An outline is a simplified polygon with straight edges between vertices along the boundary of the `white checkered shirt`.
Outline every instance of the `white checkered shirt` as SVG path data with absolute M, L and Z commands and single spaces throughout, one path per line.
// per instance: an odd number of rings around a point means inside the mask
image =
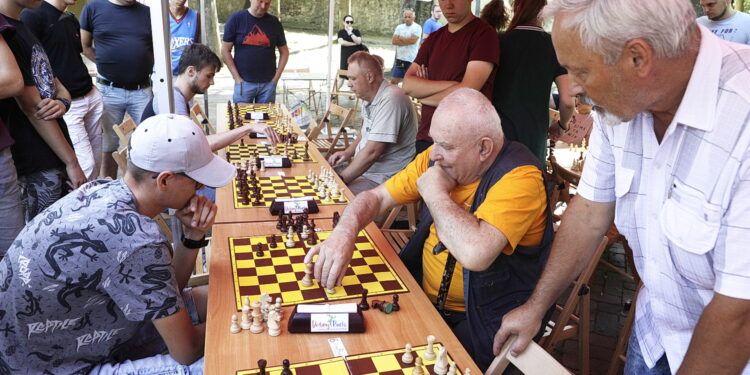
M 656 142 L 651 112 L 640 113 L 632 121 L 614 126 L 602 125 L 597 117 L 578 191 L 586 199 L 601 202 L 616 202 L 615 223 L 632 248 L 637 269 L 645 285 L 638 296 L 635 329 L 646 364 L 651 368 L 665 352 L 673 374 L 677 371 L 685 356 L 695 327 L 704 309 L 715 293 L 742 299 L 750 299 L 750 99 L 750 47 L 722 41 L 701 25 L 701 43 L 698 57 L 682 102 L 661 143 Z M 746 366 L 743 374 L 750 374 L 750 366 Z

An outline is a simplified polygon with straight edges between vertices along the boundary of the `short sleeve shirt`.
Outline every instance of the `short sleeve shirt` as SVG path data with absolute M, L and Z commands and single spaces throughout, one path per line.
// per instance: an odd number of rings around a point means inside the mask
M 180 58 L 185 49 L 196 41 L 199 37 L 198 33 L 199 25 L 199 16 L 198 12 L 192 9 L 188 8 L 187 12 L 179 20 L 170 14 L 169 20 L 170 22 L 170 29 L 171 61 L 172 73 L 174 76 L 178 75 L 178 66 Z
M 65 167 L 62 162 L 35 129 L 14 98 L 0 99 L 0 121 L 4 122 L 15 142 L 11 149 L 18 175 L 23 176 L 44 170 Z M 11 37 L 5 37 L 9 47 L 13 53 L 19 68 L 22 74 L 25 86 L 35 86 L 41 98 L 55 98 L 57 94 L 52 67 L 42 45 L 38 40 L 25 26 L 23 22 L 1 15 L 11 25 L 16 28 L 16 33 Z M 70 144 L 67 128 L 63 119 L 58 117 L 57 123 L 66 139 Z
M 184 307 L 174 276 L 170 245 L 153 220 L 137 213 L 134 195 L 122 180 L 90 182 L 59 200 L 26 225 L 0 263 L 0 327 L 6 328 L 0 344 L 0 371 L 4 365 L 14 373 L 27 374 L 51 373 L 56 374 L 87 373 L 93 366 L 109 361 L 118 347 L 134 335 L 143 322 L 172 315 Z
M 502 232 L 510 243 L 501 253 L 511 255 L 517 245 L 530 246 L 538 246 L 542 241 L 546 220 L 546 194 L 540 171 L 534 166 L 521 166 L 512 170 L 502 177 L 488 192 L 485 200 L 474 213 L 477 218 L 490 224 Z M 415 160 L 385 183 L 387 190 L 396 201 L 403 204 L 419 200 L 420 196 L 416 181 L 429 167 L 429 157 L 432 147 L 418 155 Z M 434 222 L 430 228 L 430 233 L 424 244 L 422 259 L 423 263 L 423 276 L 422 287 L 432 302 L 436 302 L 437 293 L 450 249 L 434 256 L 432 250 L 439 241 Z M 457 262 L 445 305 L 448 310 L 465 311 L 462 268 Z M 472 204 L 480 179 L 469 184 L 458 186 L 450 192 L 451 199 L 468 211 Z
M 137 2 L 129 6 L 122 6 L 114 4 L 107 0 L 95 0 L 87 2 L 82 12 L 80 21 L 82 29 L 92 33 L 96 54 L 96 62 L 98 74 L 104 78 L 113 82 L 124 85 L 135 85 L 149 82 L 149 77 L 153 69 L 154 60 L 149 7 Z
M 409 98 L 398 86 L 390 85 L 384 79 L 372 102 L 363 102 L 361 113 L 364 122 L 362 127 L 361 140 L 357 146 L 355 156 L 369 141 L 382 142 L 388 144 L 384 152 L 361 176 L 379 184 L 381 184 L 396 173 L 401 170 L 414 158 L 415 150 L 414 145 L 417 126 L 416 114 Z
M 725 40 L 737 43 L 750 45 L 750 14 L 737 11 L 733 16 L 721 21 L 713 21 L 704 16 L 697 19 L 697 22 L 708 28 L 712 33 Z
M 424 34 L 428 35 L 442 27 L 442 25 L 437 21 L 432 18 L 429 18 L 428 20 L 424 22 L 423 31 Z
M 421 26 L 414 22 L 411 25 L 401 24 L 397 26 L 393 34 L 405 38 L 416 36 L 417 40 L 413 44 L 402 46 L 396 46 L 396 59 L 411 62 L 416 58 L 420 43 L 418 42 L 421 38 L 422 30 Z
M 267 13 L 262 18 L 257 18 L 251 15 L 248 10 L 242 10 L 232 14 L 225 25 L 223 41 L 234 43 L 234 61 L 240 75 L 245 82 L 262 83 L 271 81 L 276 72 L 276 49 L 287 44 L 283 27 L 278 18 Z
M 430 80 L 439 81 L 453 81 L 462 82 L 467 65 L 470 61 L 485 61 L 497 66 L 499 59 L 499 45 L 497 33 L 489 24 L 479 18 L 476 18 L 454 33 L 449 32 L 448 27 L 441 28 L 430 35 L 422 45 L 414 62 L 427 67 Z M 429 130 L 435 107 L 427 105 L 423 105 L 420 124 L 416 140 L 432 140 L 429 136 Z M 491 100 L 495 71 L 494 69 L 480 91 Z

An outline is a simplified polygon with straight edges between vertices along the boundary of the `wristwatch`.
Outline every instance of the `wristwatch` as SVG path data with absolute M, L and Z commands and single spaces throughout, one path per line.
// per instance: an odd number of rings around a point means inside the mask
M 71 106 L 71 102 L 68 100 L 64 98 L 60 97 L 57 97 L 53 99 L 56 100 L 61 101 L 64 105 L 66 109 L 66 112 L 69 111 L 69 110 Z
M 183 233 L 181 239 L 182 245 L 189 249 L 199 249 L 206 246 L 209 242 L 204 235 L 202 239 L 198 240 L 194 240 L 186 238 Z

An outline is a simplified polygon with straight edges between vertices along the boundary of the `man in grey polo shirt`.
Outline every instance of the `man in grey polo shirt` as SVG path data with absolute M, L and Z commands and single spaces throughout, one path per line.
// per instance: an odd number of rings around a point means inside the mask
M 345 150 L 333 154 L 328 160 L 349 188 L 355 195 L 380 185 L 397 172 L 403 169 L 414 157 L 415 151 L 414 147 L 417 125 L 416 115 L 410 100 L 401 89 L 384 81 L 382 66 L 375 57 L 364 51 L 353 53 L 349 58 L 348 83 L 352 91 L 363 100 L 361 114 L 364 121 L 359 138 Z

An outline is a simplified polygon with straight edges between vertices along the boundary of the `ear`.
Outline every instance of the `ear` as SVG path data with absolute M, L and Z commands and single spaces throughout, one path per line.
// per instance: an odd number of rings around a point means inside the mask
M 174 173 L 170 171 L 166 171 L 159 173 L 156 178 L 156 183 L 157 187 L 160 191 L 164 191 L 168 190 L 169 184 L 172 182 L 170 178 L 174 176 Z
M 494 150 L 494 143 L 492 139 L 488 137 L 482 137 L 480 140 L 480 161 L 484 162 L 489 159 L 492 154 Z
M 626 69 L 633 71 L 638 77 L 643 78 L 649 76 L 653 68 L 655 56 L 655 53 L 652 47 L 643 39 L 638 38 L 630 41 L 626 44 L 621 61 L 624 61 Z
M 187 67 L 186 72 L 188 75 L 188 76 L 192 78 L 193 77 L 197 74 L 197 70 L 196 67 L 191 65 Z

